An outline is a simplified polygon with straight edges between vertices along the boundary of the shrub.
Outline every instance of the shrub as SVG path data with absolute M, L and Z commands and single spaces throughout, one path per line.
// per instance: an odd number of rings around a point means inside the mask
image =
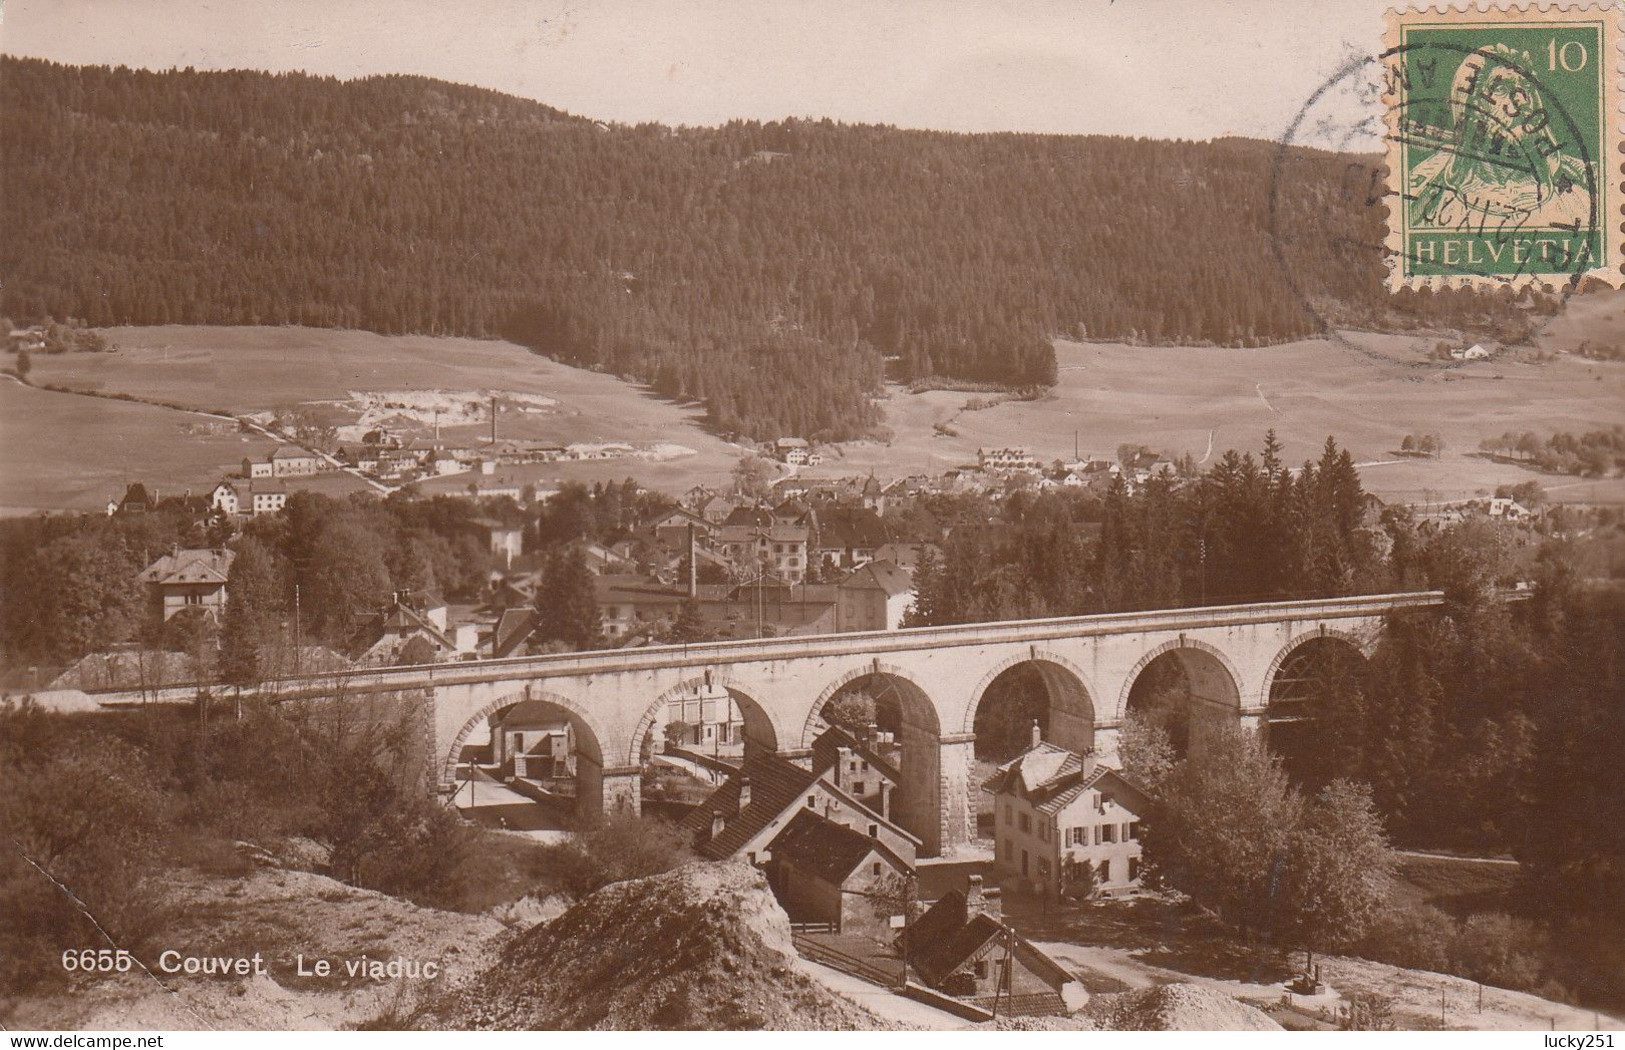
M 590 826 L 567 842 L 549 848 L 548 866 L 555 876 L 558 887 L 574 897 L 582 897 L 609 883 L 644 877 L 668 871 L 693 858 L 685 835 L 674 825 L 658 818 L 637 816 L 624 812 L 617 812 Z

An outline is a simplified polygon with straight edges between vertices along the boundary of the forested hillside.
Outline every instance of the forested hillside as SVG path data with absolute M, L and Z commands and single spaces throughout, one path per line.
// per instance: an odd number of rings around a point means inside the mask
M 973 136 L 801 121 L 694 129 L 610 126 L 488 91 L 406 76 L 351 81 L 256 73 L 142 72 L 0 58 L 0 270 L 5 276 L 2 310 L 15 319 L 79 317 L 93 324 L 297 324 L 513 338 L 566 361 L 644 378 L 666 395 L 704 399 L 719 431 L 847 438 L 879 422 L 871 400 L 887 367 L 897 378 L 1041 386 L 1055 377 L 1051 336 L 1245 345 L 1311 335 L 1320 323 L 1304 304 L 1337 323 L 1382 328 L 1426 319 L 1466 324 L 1512 309 L 1469 294 L 1388 298 L 1374 252 L 1333 246 L 1380 244 L 1383 210 L 1345 187 L 1348 157 L 1301 153 L 1278 199 L 1295 288 L 1272 252 L 1265 221 L 1275 147 L 1259 141 L 1199 143 L 1006 134 Z

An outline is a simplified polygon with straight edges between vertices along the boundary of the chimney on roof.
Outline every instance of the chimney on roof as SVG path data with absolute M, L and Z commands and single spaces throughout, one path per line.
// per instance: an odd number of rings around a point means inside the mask
M 853 752 L 851 748 L 844 746 L 839 746 L 836 751 L 837 757 L 834 771 L 833 784 L 838 790 L 848 790 L 850 779 L 848 772 L 849 768 L 848 764 L 853 758 Z
M 968 880 L 965 901 L 967 915 L 974 915 L 982 912 L 986 906 L 983 891 L 983 877 L 979 874 L 970 874 Z
M 750 804 L 751 798 L 751 784 L 749 776 L 741 776 L 738 788 L 738 811 L 742 813 Z
M 725 826 L 725 820 L 723 815 L 720 811 L 713 813 L 711 825 L 711 838 L 714 839 L 720 836 Z
M 1035 748 L 1039 746 L 1042 741 L 1042 732 L 1038 720 L 1034 719 L 1032 722 L 1030 736 L 1031 744 L 1030 746 Z

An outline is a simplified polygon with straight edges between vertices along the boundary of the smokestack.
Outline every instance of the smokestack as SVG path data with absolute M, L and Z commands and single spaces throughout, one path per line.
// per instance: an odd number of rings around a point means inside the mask
M 1032 723 L 1030 736 L 1031 742 L 1031 747 L 1037 748 L 1042 741 L 1042 736 L 1040 726 L 1038 721 L 1035 718 Z
M 742 813 L 750 804 L 751 800 L 751 785 L 749 777 L 742 776 L 739 781 L 738 794 L 738 811 Z
M 689 566 L 688 581 L 688 594 L 690 599 L 697 599 L 697 568 L 695 527 L 691 521 L 688 527 Z

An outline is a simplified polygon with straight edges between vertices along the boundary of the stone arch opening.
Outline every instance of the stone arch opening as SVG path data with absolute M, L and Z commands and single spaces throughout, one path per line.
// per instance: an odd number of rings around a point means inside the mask
M 1129 678 L 1122 709 L 1125 717 L 1136 717 L 1166 732 L 1177 757 L 1200 753 L 1205 743 L 1219 727 L 1239 722 L 1241 705 L 1238 676 L 1221 652 L 1207 645 L 1181 639 L 1146 654 Z
M 1031 747 L 1033 723 L 1037 723 L 1042 739 L 1081 754 L 1094 751 L 1095 704 L 1079 672 L 1056 657 L 1038 653 L 1005 661 L 983 678 L 974 691 L 966 718 L 965 732 L 973 736 L 973 771 L 967 786 L 967 810 L 974 815 L 978 838 L 988 838 L 992 836 L 993 800 L 978 786 L 992 776 L 997 766 Z
M 745 760 L 747 755 L 779 750 L 778 733 L 769 715 L 753 696 L 711 674 L 687 680 L 662 694 L 645 710 L 629 747 L 629 756 L 643 771 L 642 798 L 645 804 L 691 805 L 698 802 Z
M 453 804 L 486 823 L 480 809 L 490 806 L 523 806 L 516 795 L 529 800 L 554 817 L 590 818 L 603 812 L 605 758 L 600 734 L 577 707 L 560 696 L 543 694 L 505 698 L 485 706 L 463 724 L 445 758 L 445 780 L 451 783 Z M 514 826 L 523 816 L 519 811 L 492 814 L 501 826 Z M 482 801 L 480 788 L 483 783 L 493 786 Z
M 847 675 L 825 691 L 810 711 L 803 743 L 807 747 L 828 726 L 837 725 L 850 731 L 898 772 L 898 782 L 892 793 L 891 815 L 895 822 L 921 839 L 920 855 L 937 856 L 952 833 L 946 826 L 951 819 L 945 808 L 946 791 L 942 774 L 942 730 L 935 706 L 922 688 L 902 672 L 879 665 Z
M 1292 642 L 1277 658 L 1268 678 L 1266 705 L 1266 741 L 1272 752 L 1281 758 L 1284 768 L 1297 783 L 1318 788 L 1340 765 L 1331 752 L 1335 747 L 1335 732 L 1329 732 L 1325 722 L 1351 707 L 1368 686 L 1369 661 L 1358 641 L 1340 634 L 1325 632 Z

